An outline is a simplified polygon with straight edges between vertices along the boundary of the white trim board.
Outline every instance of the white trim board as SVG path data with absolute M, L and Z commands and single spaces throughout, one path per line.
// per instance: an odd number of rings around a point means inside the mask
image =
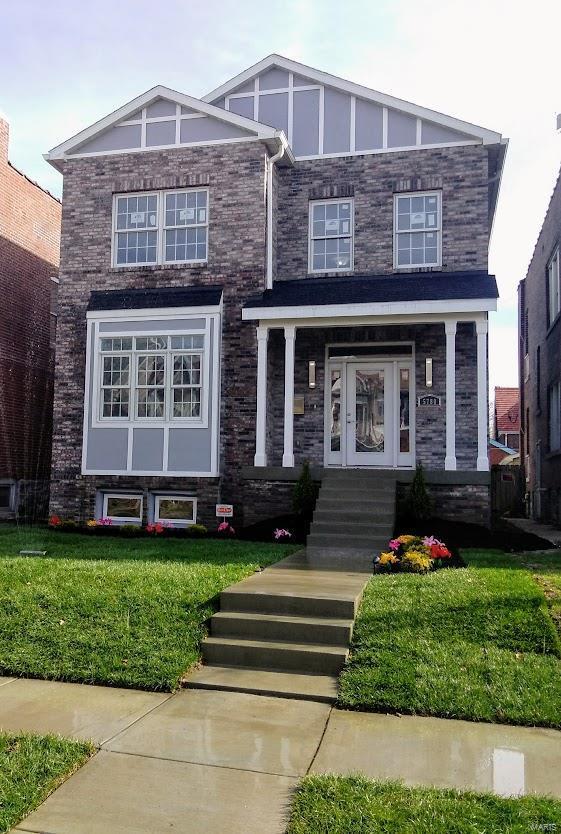
M 460 313 L 479 313 L 497 310 L 497 299 L 465 299 L 397 302 L 383 302 L 352 304 L 344 304 L 248 308 L 242 309 L 242 320 L 268 322 L 272 321 L 325 320 L 336 320 L 341 317 L 351 321 L 356 317 L 370 317 L 407 316 L 412 323 L 417 316 L 428 314 L 445 314 L 449 316 Z
M 317 83 L 343 91 L 355 96 L 441 125 L 453 130 L 469 134 L 486 144 L 496 144 L 501 142 L 502 137 L 500 133 L 476 125 L 380 92 L 316 69 L 273 53 L 216 88 L 203 97 L 202 100 L 209 103 L 226 96 L 233 90 L 270 68 L 276 67 L 309 79 Z

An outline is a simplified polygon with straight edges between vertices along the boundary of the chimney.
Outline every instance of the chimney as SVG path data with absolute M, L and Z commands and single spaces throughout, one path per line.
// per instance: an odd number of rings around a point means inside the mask
M 7 121 L 5 121 L 0 115 L 0 163 L 7 163 L 8 161 L 9 130 L 9 126 Z

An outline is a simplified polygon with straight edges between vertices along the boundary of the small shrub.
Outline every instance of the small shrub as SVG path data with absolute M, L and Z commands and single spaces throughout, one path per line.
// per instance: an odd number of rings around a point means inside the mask
M 405 502 L 407 512 L 414 521 L 424 521 L 431 517 L 433 506 L 432 500 L 427 490 L 422 465 L 418 463 L 414 477 Z
M 186 526 L 185 532 L 186 536 L 194 538 L 201 538 L 206 536 L 208 531 L 206 527 L 202 524 L 194 524 Z
M 128 537 L 133 537 L 141 535 L 143 532 L 142 526 L 137 524 L 125 524 L 120 526 L 119 532 L 121 536 Z
M 305 461 L 302 468 L 302 471 L 294 487 L 293 496 L 293 504 L 295 512 L 306 520 L 311 520 L 315 507 L 318 495 L 318 486 L 312 479 L 309 462 Z
M 65 520 L 61 520 L 59 525 L 58 525 L 57 529 L 69 531 L 76 530 L 80 527 L 77 522 L 71 519 L 67 519 Z

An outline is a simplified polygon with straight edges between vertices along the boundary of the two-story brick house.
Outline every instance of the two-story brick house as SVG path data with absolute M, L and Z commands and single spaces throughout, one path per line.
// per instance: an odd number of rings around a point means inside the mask
M 487 414 L 487 318 L 496 305 L 497 283 L 488 273 L 488 242 L 507 142 L 495 133 L 272 55 L 199 100 L 163 87 L 154 88 L 51 151 L 46 158 L 64 174 L 62 253 L 56 387 L 52 510 L 68 516 L 212 522 L 216 501 L 231 501 L 245 523 L 286 510 L 302 461 L 309 460 L 320 477 L 325 468 L 368 467 L 396 470 L 406 482 L 417 462 L 422 462 L 443 514 L 462 511 L 466 518 L 486 518 L 488 503 Z
M 9 124 L 0 117 L 0 297 L 2 301 L 0 308 L 0 519 L 12 519 L 17 513 L 26 518 L 44 517 L 47 511 L 51 460 L 51 450 L 57 277 L 59 261 L 61 213 L 61 202 L 13 166 L 9 160 Z
M 531 516 L 557 523 L 561 522 L 561 277 L 560 258 L 561 236 L 561 173 L 557 180 L 526 276 L 519 284 L 519 359 L 521 404 L 521 462 L 525 473 L 528 511 Z

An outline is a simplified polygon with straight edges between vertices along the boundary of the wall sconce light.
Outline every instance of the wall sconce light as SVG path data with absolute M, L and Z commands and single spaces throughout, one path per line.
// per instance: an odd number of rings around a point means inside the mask
M 425 384 L 427 388 L 432 388 L 433 384 L 433 361 L 431 357 L 427 357 L 425 361 Z
M 308 363 L 308 384 L 310 389 L 316 388 L 316 361 L 311 359 Z

